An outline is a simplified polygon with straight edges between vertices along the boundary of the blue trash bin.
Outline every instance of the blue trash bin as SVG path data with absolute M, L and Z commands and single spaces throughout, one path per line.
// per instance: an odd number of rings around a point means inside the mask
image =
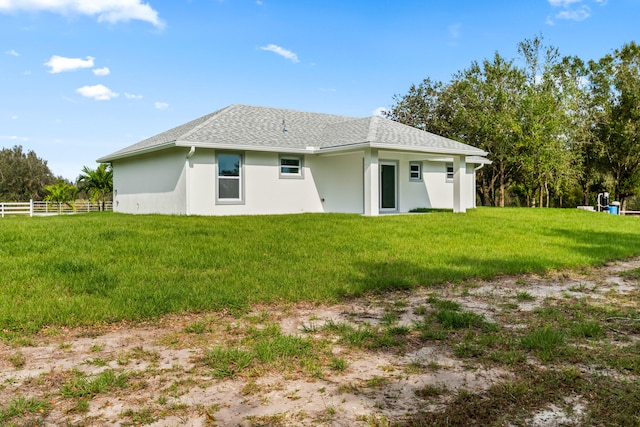
M 610 205 L 608 209 L 610 214 L 613 214 L 618 215 L 619 213 L 619 206 L 614 205 Z

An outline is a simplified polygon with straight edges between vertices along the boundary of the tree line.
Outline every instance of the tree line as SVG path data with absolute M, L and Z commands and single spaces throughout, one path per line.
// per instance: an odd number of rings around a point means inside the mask
M 104 203 L 111 198 L 113 185 L 113 173 L 111 167 L 106 164 L 101 164 L 95 169 L 85 166 L 74 184 L 62 177 L 53 175 L 46 161 L 37 156 L 34 151 L 24 152 L 22 146 L 15 146 L 11 148 L 3 148 L 0 152 L 0 200 L 4 202 L 34 200 L 45 200 L 72 205 L 77 198 L 83 198 L 99 203 L 104 210 Z
M 640 190 L 640 48 L 635 42 L 631 42 L 597 60 L 584 61 L 578 57 L 561 55 L 557 47 L 544 44 L 542 35 L 522 41 L 518 45 L 519 60 L 505 58 L 496 52 L 493 58 L 472 62 L 468 68 L 454 74 L 451 80 L 445 83 L 426 78 L 419 84 L 411 86 L 406 94 L 393 96 L 394 103 L 386 113 L 387 118 L 460 141 L 487 151 L 492 164 L 486 165 L 477 172 L 477 195 L 483 206 L 559 206 L 594 205 L 597 192 L 608 191 L 613 199 L 620 200 L 623 210 Z

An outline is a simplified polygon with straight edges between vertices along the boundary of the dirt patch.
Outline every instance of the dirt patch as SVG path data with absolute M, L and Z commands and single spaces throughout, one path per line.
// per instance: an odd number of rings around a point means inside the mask
M 480 333 L 470 327 L 450 336 L 467 337 L 452 344 L 425 325 L 425 313 L 431 313 L 439 300 L 460 306 L 452 311 L 475 313 L 482 319 L 479 328 L 495 325 L 505 329 L 523 327 L 536 310 L 555 301 L 614 301 L 639 292 L 638 280 L 619 273 L 640 268 L 640 258 L 577 272 L 561 272 L 540 276 L 530 275 L 448 285 L 432 289 L 419 289 L 364 298 L 330 306 L 305 304 L 281 306 L 256 306 L 250 314 L 234 315 L 221 312 L 167 317 L 147 324 L 121 324 L 79 329 L 47 329 L 25 341 L 0 343 L 0 402 L 30 402 L 35 406 L 22 410 L 3 405 L 4 416 L 17 425 L 84 425 L 107 426 L 136 425 L 166 426 L 249 425 L 380 425 L 407 420 L 419 412 L 440 411 L 460 389 L 476 394 L 513 378 L 525 363 L 540 364 L 530 355 L 515 368 L 509 363 L 493 363 L 491 357 L 474 358 L 474 346 L 480 345 Z M 578 425 L 588 405 L 582 396 L 567 396 L 563 403 L 554 403 L 530 412 L 525 425 Z M 248 366 L 233 372 L 216 372 L 207 354 L 213 348 L 253 349 Z M 263 337 L 274 325 L 278 326 L 267 341 L 275 346 L 281 337 L 297 337 L 306 346 L 300 354 L 272 360 L 262 354 L 256 337 Z M 636 338 L 633 330 L 625 333 L 628 342 Z M 360 334 L 365 344 L 355 343 Z M 612 342 L 620 337 L 607 336 Z

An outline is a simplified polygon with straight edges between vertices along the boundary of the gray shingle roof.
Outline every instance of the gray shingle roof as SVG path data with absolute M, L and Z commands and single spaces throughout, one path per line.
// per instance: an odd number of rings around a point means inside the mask
M 179 126 L 98 159 L 99 162 L 106 162 L 172 146 L 223 147 L 262 150 L 272 150 L 276 149 L 304 151 L 313 146 L 316 152 L 331 148 L 348 147 L 355 144 L 366 144 L 394 149 L 444 153 L 455 153 L 480 156 L 487 155 L 481 150 L 462 143 L 379 117 L 357 118 L 345 116 L 235 104 Z

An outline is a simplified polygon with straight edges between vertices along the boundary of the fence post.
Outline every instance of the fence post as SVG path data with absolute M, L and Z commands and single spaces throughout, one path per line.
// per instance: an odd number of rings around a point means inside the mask
M 4 218 L 4 203 L 0 203 L 0 205 L 1 217 Z
M 33 217 L 34 207 L 33 199 L 30 199 L 30 217 Z

